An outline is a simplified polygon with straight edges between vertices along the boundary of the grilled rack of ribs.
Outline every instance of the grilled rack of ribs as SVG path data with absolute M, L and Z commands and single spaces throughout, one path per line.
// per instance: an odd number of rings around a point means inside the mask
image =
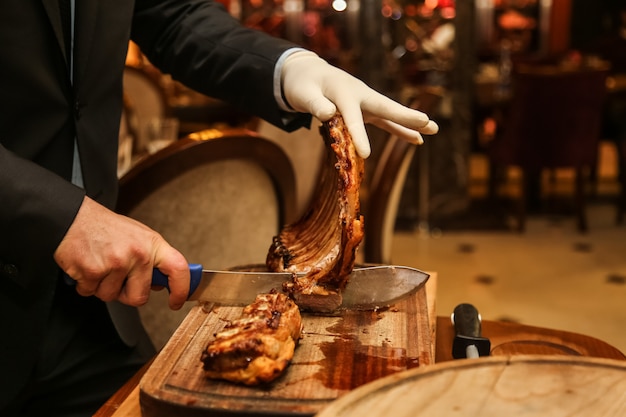
M 298 306 L 285 294 L 275 292 L 258 295 L 253 303 L 243 309 L 242 316 L 226 325 L 208 345 L 201 355 L 205 376 L 214 379 L 222 379 L 247 385 L 256 385 L 269 382 L 281 375 L 291 360 L 302 330 L 301 317 Z
M 337 114 L 319 128 L 327 146 L 326 162 L 321 171 L 321 177 L 310 207 L 301 219 L 292 224 L 285 226 L 278 235 L 274 237 L 266 259 L 268 270 L 276 272 L 293 272 L 294 280 L 285 285 L 285 290 L 291 294 L 299 306 L 306 310 L 325 312 L 333 311 L 341 305 L 341 293 L 354 266 L 357 249 L 363 238 L 364 230 L 363 218 L 360 212 L 359 190 L 364 174 L 364 160 L 357 154 L 346 126 L 341 115 Z

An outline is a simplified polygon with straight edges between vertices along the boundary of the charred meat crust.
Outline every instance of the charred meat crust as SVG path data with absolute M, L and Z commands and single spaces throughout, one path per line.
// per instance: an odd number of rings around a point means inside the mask
M 325 165 L 321 171 L 321 177 L 310 208 L 298 221 L 283 228 L 278 236 L 274 237 L 266 259 L 266 265 L 270 271 L 295 273 L 293 282 L 286 283 L 285 288 L 293 297 L 301 308 L 313 311 L 332 311 L 341 304 L 341 292 L 347 284 L 348 277 L 354 266 L 357 249 L 363 238 L 364 231 L 363 218 L 360 212 L 359 190 L 364 174 L 364 161 L 357 154 L 346 126 L 340 114 L 336 114 L 333 118 L 322 124 L 320 130 L 327 146 Z M 305 276 L 295 276 L 304 272 Z
M 255 385 L 272 381 L 282 373 L 292 359 L 296 345 L 301 333 L 301 316 L 297 305 L 285 294 L 275 292 L 268 294 L 260 294 L 253 303 L 244 308 L 241 317 L 225 326 L 208 345 L 201 355 L 205 375 L 210 378 L 226 380 L 247 385 Z

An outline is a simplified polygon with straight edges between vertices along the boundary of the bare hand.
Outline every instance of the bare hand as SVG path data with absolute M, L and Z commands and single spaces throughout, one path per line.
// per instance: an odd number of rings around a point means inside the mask
M 180 309 L 188 296 L 190 275 L 187 262 L 182 254 L 168 244 L 157 232 L 134 220 L 111 211 L 86 196 L 77 216 L 54 254 L 55 261 L 65 272 L 77 282 L 76 291 L 83 296 L 94 295 L 104 301 L 118 300 L 123 303 L 134 306 L 140 306 L 147 302 L 150 294 L 152 271 L 155 267 L 169 277 L 170 296 L 168 301 L 171 309 Z

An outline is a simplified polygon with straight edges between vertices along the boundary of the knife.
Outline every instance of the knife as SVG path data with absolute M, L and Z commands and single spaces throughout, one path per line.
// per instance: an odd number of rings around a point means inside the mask
M 456 306 L 451 317 L 455 330 L 455 335 L 452 352 L 455 359 L 465 358 L 470 359 L 482 356 L 489 356 L 491 345 L 489 339 L 482 337 L 481 332 L 481 318 L 476 307 L 471 304 L 464 303 Z
M 429 278 L 429 274 L 411 267 L 388 265 L 377 265 L 354 268 L 348 279 L 348 284 L 342 292 L 342 308 L 361 309 L 370 309 L 387 306 L 417 292 Z M 234 305 L 238 306 L 250 304 L 258 294 L 269 292 L 273 289 L 282 290 L 282 284 L 293 280 L 293 273 L 225 271 L 204 270 L 201 264 L 190 264 L 190 288 L 188 300 L 196 300 L 226 305 Z M 153 273 L 152 286 L 160 286 L 168 288 L 168 277 L 155 268 Z

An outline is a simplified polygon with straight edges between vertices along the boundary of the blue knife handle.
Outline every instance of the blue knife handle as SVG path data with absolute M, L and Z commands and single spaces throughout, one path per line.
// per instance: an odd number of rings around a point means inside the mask
M 202 278 L 202 274 L 203 268 L 201 264 L 189 264 L 190 274 L 190 287 L 188 295 L 188 298 L 193 294 L 199 285 Z M 161 286 L 167 288 L 169 292 L 169 286 L 168 277 L 156 268 L 154 268 L 152 278 L 152 286 Z

